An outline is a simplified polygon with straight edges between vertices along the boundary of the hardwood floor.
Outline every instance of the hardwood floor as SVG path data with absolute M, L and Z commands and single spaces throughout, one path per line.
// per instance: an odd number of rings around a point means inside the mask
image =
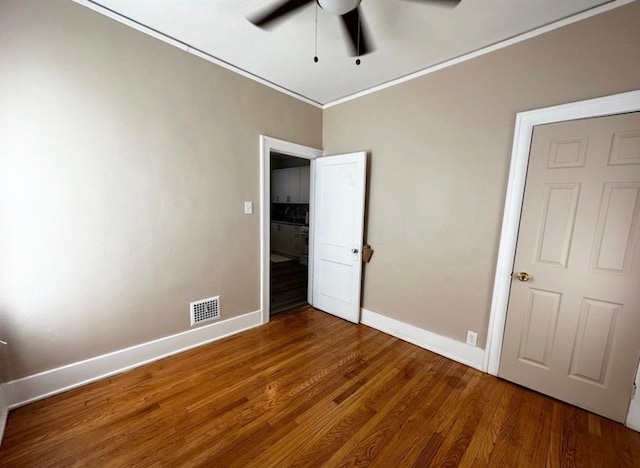
M 298 260 L 293 260 L 288 262 L 275 263 L 271 262 L 271 314 L 273 315 L 303 304 L 307 304 L 308 278 L 308 267 L 300 264 Z
M 523 467 L 559 466 L 640 467 L 640 435 L 613 422 L 475 370 L 362 325 L 354 325 L 308 307 L 301 311 L 281 314 L 264 326 L 12 411 L 0 451 L 0 466 L 22 467 L 73 466 L 212 466 L 216 467 L 331 466 L 425 467 L 430 466 L 500 466 Z

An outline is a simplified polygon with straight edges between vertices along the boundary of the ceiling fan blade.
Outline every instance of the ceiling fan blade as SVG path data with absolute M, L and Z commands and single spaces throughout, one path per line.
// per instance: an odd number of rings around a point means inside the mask
M 407 1 L 411 1 L 417 3 L 426 3 L 431 4 L 435 6 L 437 6 L 449 8 L 454 8 L 462 1 L 460 0 L 404 0 Z
M 362 56 L 374 51 L 375 50 L 370 39 L 363 15 L 361 13 L 359 7 L 341 16 L 342 23 L 349 36 L 353 56 Z
M 277 5 L 262 12 L 249 16 L 247 19 L 256 26 L 266 28 L 270 26 L 272 22 L 280 19 L 307 4 L 315 1 L 313 0 L 287 0 Z

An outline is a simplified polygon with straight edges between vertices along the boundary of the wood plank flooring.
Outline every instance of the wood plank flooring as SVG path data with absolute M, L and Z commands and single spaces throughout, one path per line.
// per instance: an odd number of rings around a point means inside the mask
M 298 260 L 291 260 L 293 261 L 276 263 L 271 262 L 271 306 L 270 310 L 272 315 L 307 303 L 308 279 L 308 267 L 300 264 Z
M 489 466 L 538 467 L 548 466 L 609 467 L 640 466 L 640 435 L 621 425 L 467 367 L 367 327 L 351 324 L 308 307 L 302 310 L 278 315 L 267 325 L 12 411 L 0 451 L 0 467 L 89 466 L 93 467 L 148 466 L 276 467 L 282 466 L 474 467 Z

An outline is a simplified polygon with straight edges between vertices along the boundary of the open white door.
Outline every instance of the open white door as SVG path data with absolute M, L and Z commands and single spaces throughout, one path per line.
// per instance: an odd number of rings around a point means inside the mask
M 319 158 L 313 161 L 315 178 L 314 191 L 314 210 L 312 229 L 313 282 L 312 301 L 314 307 L 355 323 L 359 323 L 360 317 L 361 278 L 362 268 L 361 256 L 363 241 L 366 164 L 366 152 L 353 153 Z

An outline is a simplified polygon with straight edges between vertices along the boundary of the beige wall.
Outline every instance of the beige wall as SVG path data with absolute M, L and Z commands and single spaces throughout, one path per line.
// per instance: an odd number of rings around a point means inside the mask
M 324 144 L 328 154 L 367 149 L 371 154 L 368 203 L 367 240 L 375 250 L 372 262 L 366 266 L 363 306 L 376 312 L 464 342 L 467 329 L 479 331 L 478 346 L 485 347 L 490 305 L 516 112 L 622 92 L 640 88 L 640 3 L 636 3 L 478 58 L 326 110 L 323 115 Z
M 467 328 L 479 331 L 479 346 L 484 346 L 515 115 L 519 111 L 640 88 L 640 66 L 636 55 L 640 47 L 640 4 L 636 3 L 552 33 L 336 107 L 321 111 L 165 44 L 68 1 L 0 0 L 0 337 L 11 344 L 0 352 L 0 381 L 13 379 L 188 329 L 188 301 L 220 293 L 223 319 L 259 309 L 259 219 L 241 214 L 243 200 L 259 200 L 258 135 L 264 134 L 319 147 L 323 128 L 326 148 L 332 153 L 365 149 L 370 151 L 368 239 L 376 252 L 365 272 L 364 307 L 463 342 Z
M 188 302 L 220 293 L 222 319 L 259 310 L 259 217 L 243 215 L 243 200 L 253 200 L 259 213 L 259 134 L 264 134 L 316 147 L 321 145 L 321 110 L 308 105 L 151 38 L 70 1 L 1 0 L 0 7 L 0 337 L 11 344 L 0 352 L 0 381 L 9 380 L 189 329 Z

